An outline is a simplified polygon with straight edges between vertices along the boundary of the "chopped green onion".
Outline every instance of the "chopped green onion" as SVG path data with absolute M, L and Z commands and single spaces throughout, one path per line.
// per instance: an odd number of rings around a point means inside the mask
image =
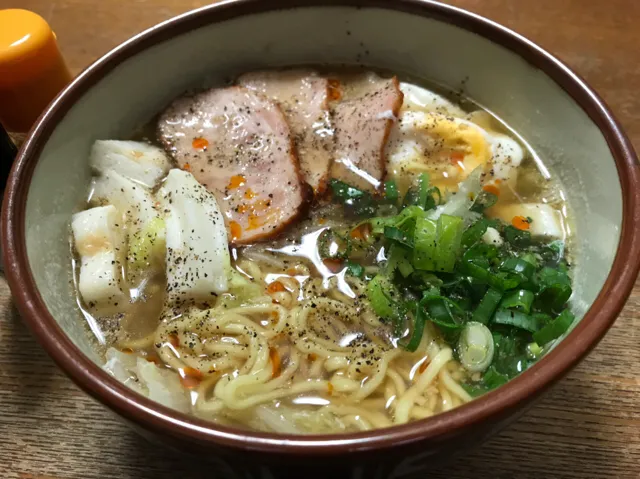
M 418 206 L 425 210 L 427 205 L 427 199 L 429 192 L 429 175 L 426 173 L 421 173 L 418 178 Z
M 338 199 L 344 201 L 363 197 L 367 194 L 365 192 L 348 184 L 338 180 L 333 179 L 329 181 L 333 196 Z
M 493 206 L 497 202 L 498 198 L 495 194 L 485 191 L 481 191 L 478 195 L 470 209 L 470 211 L 478 213 L 483 213 L 487 209 Z
M 556 312 L 562 310 L 572 294 L 571 281 L 568 275 L 563 270 L 546 267 L 537 274 L 537 279 L 540 289 L 536 299 L 536 306 L 547 312 Z
M 507 383 L 510 379 L 508 375 L 498 372 L 492 365 L 485 373 L 483 377 L 483 382 L 486 388 L 490 390 L 497 388 Z
M 408 235 L 408 233 L 394 226 L 384 226 L 384 237 L 388 239 L 401 244 L 410 248 L 414 248 L 414 243 L 413 238 Z
M 387 200 L 391 202 L 395 202 L 399 199 L 399 194 L 397 185 L 394 180 L 389 180 L 384 183 L 384 195 Z
M 317 243 L 317 249 L 322 259 L 345 259 L 349 257 L 352 249 L 352 245 L 350 239 L 346 236 L 341 235 L 329 228 L 328 228 L 319 235 Z
M 465 325 L 460 336 L 458 344 L 458 354 L 462 365 L 467 371 L 474 372 L 482 372 L 486 370 L 492 362 L 494 353 L 494 341 L 490 330 L 483 324 L 476 322 L 470 322 Z
M 452 272 L 456 263 L 461 243 L 463 225 L 462 218 L 443 214 L 438 218 L 437 229 L 437 242 L 435 256 L 435 270 L 443 272 Z
M 493 323 L 498 324 L 512 326 L 533 333 L 538 332 L 543 325 L 535 316 L 531 316 L 525 313 L 518 311 L 504 309 L 500 309 L 495 314 L 493 318 Z
M 414 237 L 413 264 L 415 268 L 422 270 L 431 271 L 435 269 L 436 265 L 435 261 L 437 242 L 437 222 L 423 216 L 416 218 L 416 223 Z
M 389 253 L 386 268 L 389 275 L 396 269 L 405 277 L 407 277 L 413 273 L 414 269 L 408 258 L 411 254 L 409 250 L 398 244 L 392 244 L 389 250 Z
M 364 267 L 358 263 L 356 263 L 351 261 L 347 261 L 346 266 L 347 264 L 347 273 L 353 276 L 360 278 L 362 278 L 364 274 Z
M 571 326 L 575 318 L 569 309 L 565 309 L 554 320 L 535 333 L 534 333 L 533 338 L 536 343 L 543 346 L 563 335 Z
M 413 324 L 413 328 L 410 339 L 406 344 L 401 344 L 407 351 L 411 352 L 415 352 L 420 344 L 422 338 L 426 320 L 426 314 L 421 304 L 420 303 L 416 306 L 416 310 Z
M 491 221 L 484 219 L 480 219 L 474 223 L 468 228 L 464 232 L 462 238 L 461 244 L 465 249 L 469 248 L 482 239 L 483 236 L 486 232 L 488 227 L 491 225 Z
M 509 309 L 513 309 L 528 314 L 535 297 L 534 293 L 527 290 L 522 289 L 513 291 L 506 292 L 500 304 L 500 308 Z
M 395 288 L 389 279 L 383 275 L 377 274 L 367 285 L 367 297 L 373 309 L 377 315 L 383 318 L 392 318 L 394 314 L 394 302 L 393 297 L 398 295 Z
M 506 259 L 500 267 L 500 270 L 514 274 L 521 275 L 525 280 L 530 280 L 534 273 L 536 268 L 534 264 L 524 258 L 511 257 L 511 258 Z
M 332 179 L 329 183 L 332 193 L 333 199 L 342 203 L 345 209 L 345 213 L 358 217 L 371 216 L 376 212 L 376 206 L 373 197 L 370 193 L 361 190 L 338 180 Z
M 504 228 L 504 236 L 507 242 L 512 245 L 518 247 L 525 247 L 531 245 L 531 232 L 524 230 L 519 230 L 513 226 L 509 225 Z
M 537 344 L 538 343 L 533 342 L 528 344 L 526 349 L 527 351 L 527 355 L 532 359 L 536 359 L 540 357 L 543 351 L 542 347 Z
M 439 326 L 449 330 L 456 330 L 462 328 L 463 322 L 464 312 L 457 303 L 446 297 L 437 295 L 426 295 L 420 303 L 424 307 L 428 314 L 428 319 Z
M 493 315 L 502 297 L 502 292 L 493 288 L 489 288 L 473 314 L 473 321 L 483 324 L 487 324 Z

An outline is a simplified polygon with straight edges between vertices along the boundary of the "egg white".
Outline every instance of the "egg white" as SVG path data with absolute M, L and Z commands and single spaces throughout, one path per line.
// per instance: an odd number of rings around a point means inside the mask
M 404 99 L 398 120 L 392 127 L 386 151 L 388 166 L 388 175 L 399 183 L 401 189 L 405 189 L 419 173 L 426 172 L 430 174 L 432 183 L 445 189 L 455 190 L 459 182 L 464 180 L 472 170 L 479 166 L 489 173 L 485 178 L 485 182 L 514 184 L 517 174 L 517 169 L 524 157 L 524 152 L 521 146 L 509 136 L 483 128 L 469 119 L 475 117 L 465 113 L 462 109 L 441 95 L 418 86 L 401 82 L 400 87 L 404 94 Z M 455 152 L 455 156 L 448 156 L 448 152 Z

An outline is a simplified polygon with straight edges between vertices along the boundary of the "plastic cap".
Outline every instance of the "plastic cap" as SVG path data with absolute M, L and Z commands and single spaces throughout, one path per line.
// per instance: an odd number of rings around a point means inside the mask
M 18 9 L 0 10 L 0 120 L 8 130 L 22 132 L 27 131 L 45 107 L 66 84 L 71 80 L 71 76 L 59 51 L 55 35 L 45 20 L 34 12 Z

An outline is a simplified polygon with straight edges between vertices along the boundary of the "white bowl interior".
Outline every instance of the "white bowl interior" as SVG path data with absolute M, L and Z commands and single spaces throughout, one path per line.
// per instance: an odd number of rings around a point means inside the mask
M 125 138 L 186 89 L 220 83 L 239 72 L 266 67 L 302 64 L 367 64 L 422 78 L 456 89 L 463 85 L 469 97 L 493 111 L 526 139 L 569 192 L 568 202 L 573 212 L 574 250 L 579 260 L 574 271 L 573 309 L 578 316 L 584 314 L 599 292 L 611 268 L 619 240 L 622 217 L 621 189 L 615 164 L 602 133 L 570 96 L 545 74 L 508 49 L 468 31 L 443 22 L 391 10 L 373 8 L 313 7 L 256 14 L 205 26 L 156 45 L 124 61 L 86 92 L 63 118 L 45 146 L 30 185 L 26 219 L 27 250 L 30 266 L 41 294 L 51 314 L 79 348 L 96 362 L 100 362 L 80 317 L 71 281 L 69 234 L 70 215 L 81 206 L 89 184 L 88 152 L 95 139 Z

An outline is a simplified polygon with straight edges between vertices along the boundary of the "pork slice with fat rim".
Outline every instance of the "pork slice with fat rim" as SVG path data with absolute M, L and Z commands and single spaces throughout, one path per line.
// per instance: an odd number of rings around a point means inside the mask
M 328 106 L 329 92 L 329 80 L 320 76 L 313 70 L 296 69 L 292 70 L 250 72 L 239 77 L 238 83 L 246 88 L 262 93 L 277 102 L 283 111 L 293 134 L 303 177 L 316 193 L 322 193 L 326 188 L 334 147 L 332 123 Z
M 301 214 L 307 198 L 307 188 L 301 179 L 298 161 L 294 150 L 291 131 L 281 110 L 275 103 L 259 93 L 237 86 L 223 88 L 215 88 L 193 95 L 186 95 L 175 100 L 160 117 L 158 124 L 158 137 L 181 168 L 190 171 L 198 181 L 214 194 L 227 224 L 232 244 L 244 244 L 271 237 L 281 231 Z
M 335 149 L 334 160 L 331 170 L 331 177 L 340 180 L 364 190 L 373 191 L 377 190 L 385 174 L 386 168 L 384 154 L 385 147 L 392 124 L 397 118 L 403 99 L 397 78 L 385 79 L 371 75 L 349 97 L 335 105 L 333 118 L 335 129 Z

